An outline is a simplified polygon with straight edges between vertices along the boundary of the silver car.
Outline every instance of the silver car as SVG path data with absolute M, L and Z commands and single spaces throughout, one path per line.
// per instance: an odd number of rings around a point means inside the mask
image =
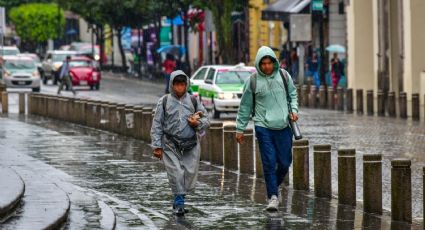
M 2 76 L 4 82 L 8 88 L 32 88 L 32 92 L 40 92 L 40 75 L 37 69 L 36 64 L 34 60 L 28 57 L 10 56 L 4 56 L 3 59 L 3 63 L 1 72 Z

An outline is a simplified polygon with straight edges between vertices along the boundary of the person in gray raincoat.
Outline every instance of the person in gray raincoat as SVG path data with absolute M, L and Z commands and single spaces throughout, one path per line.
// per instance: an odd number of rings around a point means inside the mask
M 190 83 L 189 78 L 182 70 L 178 70 L 171 73 L 169 89 L 170 93 L 163 96 L 158 102 L 151 129 L 151 135 L 153 152 L 154 156 L 162 160 L 166 169 L 171 189 L 174 195 L 173 209 L 176 215 L 184 215 L 185 211 L 184 206 L 185 195 L 194 190 L 195 185 L 197 178 L 200 159 L 200 145 L 199 134 L 209 127 L 209 120 L 205 109 L 199 100 L 187 93 Z

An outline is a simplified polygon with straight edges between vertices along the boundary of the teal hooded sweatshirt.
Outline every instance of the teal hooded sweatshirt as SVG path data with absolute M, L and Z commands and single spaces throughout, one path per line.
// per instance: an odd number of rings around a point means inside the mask
M 255 60 L 255 65 L 257 72 L 255 75 L 256 81 L 255 104 L 255 115 L 253 119 L 255 125 L 274 130 L 278 130 L 288 127 L 288 113 L 287 97 L 285 87 L 279 72 L 279 63 L 274 52 L 269 47 L 263 46 L 258 51 Z M 245 130 L 251 116 L 253 107 L 253 97 L 249 79 L 245 82 L 244 86 L 242 98 L 236 121 L 236 126 L 237 132 L 241 133 Z M 290 75 L 286 73 L 288 77 L 288 87 L 289 95 L 291 98 L 291 104 L 292 112 L 298 113 L 298 101 L 296 88 Z M 265 75 L 260 68 L 260 61 L 266 56 L 271 57 L 274 62 L 274 72 L 270 75 Z

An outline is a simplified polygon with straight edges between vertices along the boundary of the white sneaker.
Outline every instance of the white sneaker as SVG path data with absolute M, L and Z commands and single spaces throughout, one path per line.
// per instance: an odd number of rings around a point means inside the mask
M 278 211 L 279 201 L 277 196 L 276 195 L 272 195 L 272 196 L 269 200 L 269 202 L 266 208 L 267 211 Z

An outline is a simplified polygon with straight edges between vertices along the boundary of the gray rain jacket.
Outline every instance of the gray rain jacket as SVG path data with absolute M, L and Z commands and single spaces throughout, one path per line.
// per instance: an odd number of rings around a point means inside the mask
M 170 82 L 170 95 L 163 96 L 158 102 L 151 130 L 152 148 L 162 148 L 164 152 L 163 157 L 163 162 L 166 169 L 171 189 L 174 194 L 179 194 L 183 195 L 194 190 L 197 178 L 199 166 L 200 154 L 200 145 L 196 132 L 208 128 L 209 124 L 208 116 L 207 112 L 201 103 L 197 100 L 197 111 L 202 111 L 205 115 L 200 119 L 200 123 L 197 128 L 192 128 L 188 122 L 188 117 L 196 112 L 189 94 L 185 93 L 181 98 L 177 98 L 172 88 L 174 78 L 179 75 L 186 76 L 188 88 L 190 84 L 189 79 L 185 73 L 179 70 L 171 73 Z M 188 148 L 180 148 L 185 144 L 194 141 L 195 145 Z M 166 105 L 166 111 L 164 114 L 163 105 L 164 97 L 168 97 Z
M 151 131 L 151 137 L 152 141 L 151 146 L 154 149 L 159 148 L 163 148 L 163 142 L 162 140 L 165 133 L 174 137 L 177 139 L 186 139 L 194 137 L 196 135 L 196 131 L 199 131 L 209 127 L 209 121 L 207 111 L 197 98 L 197 110 L 203 112 L 204 114 L 203 118 L 201 118 L 199 126 L 195 129 L 189 126 L 188 121 L 187 122 L 189 116 L 196 112 L 190 97 L 190 94 L 186 93 L 179 99 L 175 94 L 172 88 L 172 83 L 175 77 L 179 75 L 184 75 L 187 79 L 187 90 L 190 86 L 190 81 L 188 76 L 181 70 L 178 70 L 171 73 L 169 87 L 170 95 L 167 100 L 166 107 L 166 111 L 167 116 L 165 119 L 165 114 L 163 108 L 163 98 L 169 95 L 163 95 L 158 102 L 153 120 Z

